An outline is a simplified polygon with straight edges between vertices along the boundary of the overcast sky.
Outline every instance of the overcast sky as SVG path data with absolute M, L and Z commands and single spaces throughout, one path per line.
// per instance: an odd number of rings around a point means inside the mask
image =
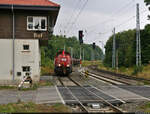
M 136 11 L 136 3 L 140 3 L 140 14 L 141 28 L 143 29 L 146 24 L 150 23 L 149 19 L 148 21 L 146 16 L 150 13 L 144 3 L 144 0 L 51 0 L 61 5 L 60 11 L 59 14 L 56 25 L 54 29 L 54 34 L 70 36 L 78 36 L 78 30 L 83 30 L 84 32 L 84 42 L 90 44 L 94 43 L 95 41 L 98 46 L 102 47 L 102 44 L 98 42 L 101 41 L 105 44 L 108 39 L 111 34 L 112 36 L 112 30 L 115 26 L 116 28 L 116 32 L 124 31 L 125 30 L 132 29 L 136 27 L 136 17 L 135 19 Z

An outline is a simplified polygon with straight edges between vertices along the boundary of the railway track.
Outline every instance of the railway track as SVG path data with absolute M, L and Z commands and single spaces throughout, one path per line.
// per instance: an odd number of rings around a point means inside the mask
M 75 100 L 76 98 L 76 100 L 79 104 L 80 109 L 84 112 L 87 113 L 89 112 L 87 109 L 80 101 L 70 90 L 64 83 L 61 79 L 61 77 L 58 77 L 58 79 L 61 85 L 65 87 L 66 89 L 67 87 L 67 89 L 74 98 Z M 79 84 L 77 83 L 69 77 L 67 77 L 68 79 L 77 85 Z
M 61 85 L 64 86 L 65 86 L 63 82 L 59 76 L 58 79 Z
M 88 76 L 92 78 L 94 78 L 100 80 L 101 80 L 110 84 L 115 85 L 132 85 L 132 84 L 126 81 L 120 79 L 116 79 L 111 77 L 107 77 L 103 75 L 99 74 L 99 75 L 89 72 L 88 71 Z M 84 71 L 81 72 L 84 76 L 86 72 Z
M 118 78 L 126 79 L 130 80 L 141 81 L 145 81 L 150 82 L 150 79 L 140 78 L 141 77 L 130 76 L 123 74 L 121 74 L 113 72 L 100 69 L 97 68 L 97 66 L 91 66 L 90 69 L 95 70 L 98 72 L 104 73 L 104 74 L 117 77 Z
M 104 99 L 98 95 L 89 90 L 76 81 L 74 80 L 70 77 L 68 77 L 69 80 L 75 84 L 75 85 L 80 87 L 89 92 L 89 93 L 94 95 L 94 96 L 99 98 L 101 102 L 102 102 L 108 106 L 115 112 L 119 113 L 123 113 L 123 111 L 109 102 Z M 80 103 L 80 101 L 69 89 L 63 82 L 59 76 L 58 80 L 60 81 L 61 85 L 68 89 L 68 90 L 71 94 L 76 100 L 76 102 L 77 100 L 80 105 L 80 109 L 81 108 L 83 112 L 89 113 L 90 112 L 82 103 L 81 101 Z

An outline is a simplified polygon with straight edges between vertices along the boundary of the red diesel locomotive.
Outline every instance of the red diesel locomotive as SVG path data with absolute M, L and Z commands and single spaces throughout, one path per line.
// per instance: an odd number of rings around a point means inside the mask
M 59 51 L 56 55 L 54 61 L 55 66 L 54 71 L 56 74 L 57 75 L 69 75 L 72 71 L 72 59 L 69 53 L 64 51 L 63 49 L 63 51 Z

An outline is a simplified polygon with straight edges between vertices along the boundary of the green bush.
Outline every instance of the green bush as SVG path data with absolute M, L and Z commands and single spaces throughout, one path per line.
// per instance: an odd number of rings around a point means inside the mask
M 47 58 L 46 58 L 42 61 L 41 74 L 42 75 L 51 75 L 53 73 L 54 67 L 54 61 Z
M 136 75 L 140 72 L 142 72 L 143 68 L 143 66 L 138 66 L 140 67 L 135 66 L 134 69 L 134 70 L 132 74 L 132 75 Z
M 126 72 L 126 67 L 122 67 L 118 69 L 121 71 L 122 72 Z

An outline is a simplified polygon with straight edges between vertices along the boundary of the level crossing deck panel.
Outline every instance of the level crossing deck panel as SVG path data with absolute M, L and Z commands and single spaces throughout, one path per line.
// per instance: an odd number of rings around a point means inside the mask
M 117 99 L 105 94 L 98 90 L 94 88 L 89 86 L 85 86 L 84 88 L 82 87 L 76 86 L 72 86 L 64 87 L 58 86 L 58 89 L 62 97 L 66 103 L 70 103 L 73 102 L 71 103 L 79 102 L 74 98 L 77 98 L 80 102 L 85 103 L 98 103 L 103 102 L 102 98 L 103 99 L 111 103 L 120 103 L 122 102 Z
M 124 87 L 124 88 L 121 88 L 122 86 L 118 85 L 120 86 L 116 86 L 110 85 L 112 86 L 103 86 L 97 87 L 105 93 L 109 95 L 117 98 L 121 100 L 127 102 L 125 101 L 129 101 L 134 100 L 132 101 L 139 100 L 146 100 L 145 97 L 142 96 L 138 94 L 133 92 L 134 91 L 130 91 L 126 89 L 124 89 L 126 87 L 125 85 Z M 132 87 L 130 86 L 128 86 L 128 87 Z
M 60 97 L 56 87 L 41 87 L 43 88 L 38 88 L 35 102 L 38 104 L 47 103 L 62 103 L 62 101 Z
M 64 87 L 58 86 L 58 89 L 64 101 L 65 100 L 72 101 L 76 99 L 71 95 L 71 94 L 66 87 Z
M 122 85 L 118 86 L 118 87 L 129 91 L 144 97 L 149 98 L 150 98 L 150 86 L 122 86 L 124 85 L 120 86 Z
M 84 88 L 75 86 L 76 87 L 68 87 L 69 89 L 80 101 L 85 100 L 95 100 L 95 101 L 100 99 L 94 95 L 93 94 L 89 92 L 85 89 Z M 85 86 L 85 88 L 86 88 L 86 87 Z

